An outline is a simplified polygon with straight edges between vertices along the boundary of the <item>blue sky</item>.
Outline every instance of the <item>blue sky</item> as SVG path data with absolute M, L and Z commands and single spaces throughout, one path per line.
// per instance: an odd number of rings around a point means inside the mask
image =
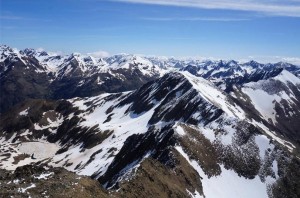
M 49 51 L 60 51 L 66 53 L 75 52 L 86 53 L 97 52 L 102 53 L 107 52 L 111 54 L 122 53 L 130 53 L 150 55 L 185 57 L 210 57 L 226 59 L 255 59 L 268 61 L 285 60 L 300 62 L 300 0 L 287 0 L 283 1 L 273 0 L 242 0 L 237 2 L 233 0 L 175 0 L 171 1 L 163 0 L 53 0 L 49 1 L 33 0 L 0 0 L 0 42 L 21 49 L 28 47 L 35 48 L 43 48 Z

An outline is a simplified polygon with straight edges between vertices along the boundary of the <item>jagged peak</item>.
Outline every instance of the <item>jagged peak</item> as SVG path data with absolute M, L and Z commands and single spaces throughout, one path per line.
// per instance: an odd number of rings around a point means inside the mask
M 249 60 L 251 61 L 246 62 L 240 65 L 248 67 L 250 67 L 254 69 L 260 68 L 265 66 L 267 64 L 263 64 L 258 62 L 254 60 Z
M 20 51 L 20 53 L 26 55 L 31 56 L 36 54 L 37 52 L 35 49 L 31 48 L 25 48 L 25 49 Z

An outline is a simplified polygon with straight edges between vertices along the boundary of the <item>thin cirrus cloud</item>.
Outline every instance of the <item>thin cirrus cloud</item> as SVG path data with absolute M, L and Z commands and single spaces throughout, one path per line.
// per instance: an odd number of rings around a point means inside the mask
M 296 0 L 287 0 L 283 1 L 275 0 L 270 1 L 266 0 L 243 0 L 239 1 L 233 0 L 171 0 L 173 1 L 165 0 L 110 0 L 112 1 L 132 3 L 149 4 L 159 5 L 174 6 L 191 7 L 195 8 L 210 9 L 221 9 L 230 10 L 247 11 L 251 11 L 263 13 L 267 15 L 282 16 L 296 17 L 300 17 L 300 1 Z
M 182 18 L 176 17 L 169 17 L 171 18 L 165 17 L 142 17 L 144 18 L 139 18 L 143 20 L 154 21 L 159 21 L 163 22 L 176 21 L 207 21 L 214 22 L 212 21 L 219 22 L 226 22 L 243 21 L 247 21 L 251 19 L 243 18 L 230 18 L 212 17 L 180 17 Z

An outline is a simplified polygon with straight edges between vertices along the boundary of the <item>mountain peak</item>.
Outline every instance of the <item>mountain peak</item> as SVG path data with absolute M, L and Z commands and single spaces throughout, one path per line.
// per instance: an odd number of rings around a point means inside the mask
M 25 49 L 20 51 L 22 55 L 23 54 L 28 56 L 32 56 L 37 54 L 37 50 L 36 50 L 32 48 L 25 48 Z
M 20 55 L 18 50 L 16 49 L 14 49 L 10 47 L 7 45 L 0 45 L 0 62 L 4 61 L 7 57 L 12 55 L 12 56 L 17 57 L 21 56 Z

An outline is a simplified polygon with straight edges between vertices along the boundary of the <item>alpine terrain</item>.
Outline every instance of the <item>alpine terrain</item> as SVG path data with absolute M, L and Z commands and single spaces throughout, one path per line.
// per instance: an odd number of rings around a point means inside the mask
M 253 61 L 242 63 L 233 60 L 227 61 L 200 60 L 151 57 L 123 54 L 100 58 L 74 53 L 70 55 L 60 55 L 32 49 L 18 50 L 5 45 L 0 45 L 0 197 L 170 197 L 221 198 L 243 197 L 296 198 L 300 196 L 300 67 L 289 63 L 263 64 Z

